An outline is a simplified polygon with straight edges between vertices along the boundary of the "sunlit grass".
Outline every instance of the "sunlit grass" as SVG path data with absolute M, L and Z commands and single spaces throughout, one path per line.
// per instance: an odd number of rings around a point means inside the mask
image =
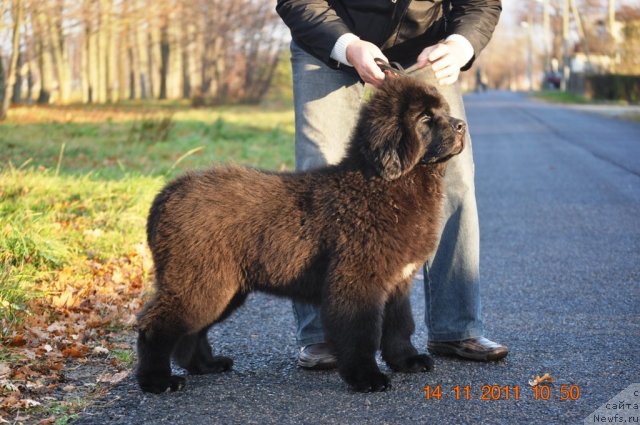
M 290 110 L 270 111 L 257 107 L 244 107 L 240 106 L 214 109 L 156 108 L 100 108 L 87 110 L 62 108 L 52 110 L 49 116 L 43 108 L 19 108 L 10 110 L 10 121 L 0 125 L 0 171 L 5 171 L 12 164 L 17 167 L 29 160 L 28 168 L 55 168 L 59 159 L 60 147 L 65 144 L 64 154 L 60 166 L 62 173 L 83 175 L 89 173 L 105 178 L 121 178 L 128 174 L 162 174 L 229 161 L 271 169 L 293 168 L 293 115 Z M 171 167 L 183 154 L 196 149 L 196 153 L 176 167 Z M 171 124 L 165 136 L 159 129 L 163 121 L 170 120 Z
M 125 105 L 117 108 L 19 108 L 10 110 L 9 121 L 0 124 L 0 318 L 2 322 L 2 335 L 7 335 L 28 311 L 31 300 L 44 298 L 77 281 L 85 285 L 91 281 L 91 262 L 107 263 L 111 260 L 125 257 L 144 246 L 146 215 L 152 198 L 167 180 L 187 169 L 200 168 L 227 161 L 269 169 L 293 169 L 293 114 L 290 110 L 270 111 L 257 107 L 235 107 L 208 109 L 191 109 L 179 107 Z
M 574 104 L 579 104 L 588 103 L 588 100 L 583 96 L 571 92 L 567 92 L 559 90 L 547 90 L 543 91 L 534 93 L 534 97 L 547 101 L 555 103 Z
M 54 294 L 61 289 L 62 284 L 90 273 L 88 260 L 104 263 L 135 250 L 135 246 L 144 243 L 145 215 L 154 193 L 161 187 L 164 179 L 158 176 L 145 176 L 127 177 L 117 180 L 100 180 L 89 175 L 79 176 L 61 175 L 55 176 L 51 170 L 39 171 L 35 170 L 21 171 L 8 169 L 0 173 L 0 305 L 2 309 L 2 318 L 12 321 L 19 320 L 29 301 L 35 298 Z M 65 269 L 65 280 L 59 275 Z M 10 329 L 3 329 L 4 334 Z

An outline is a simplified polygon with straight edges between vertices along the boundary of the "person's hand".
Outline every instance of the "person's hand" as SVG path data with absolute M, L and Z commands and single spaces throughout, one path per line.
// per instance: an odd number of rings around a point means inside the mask
M 441 85 L 450 85 L 455 83 L 459 76 L 461 68 L 471 59 L 466 57 L 466 51 L 459 41 L 453 40 L 448 40 L 426 48 L 421 52 L 417 59 L 417 67 L 421 68 L 429 64 L 431 64 L 436 77 Z
M 372 43 L 362 40 L 355 40 L 348 44 L 346 50 L 346 55 L 347 59 L 354 67 L 363 81 L 377 87 L 384 81 L 385 75 L 378 65 L 373 61 L 377 58 L 387 61 L 387 59 L 378 47 Z

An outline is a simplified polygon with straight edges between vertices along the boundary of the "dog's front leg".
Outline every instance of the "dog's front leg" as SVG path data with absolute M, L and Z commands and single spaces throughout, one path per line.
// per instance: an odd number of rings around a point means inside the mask
M 413 345 L 411 341 L 411 337 L 415 330 L 415 326 L 411 310 L 410 301 L 408 295 L 398 292 L 388 300 L 385 307 L 384 318 L 382 326 L 382 339 L 381 344 L 382 356 L 386 363 L 396 372 L 423 372 L 433 369 L 433 359 L 427 354 L 420 354 Z
M 330 300 L 336 299 L 337 295 L 323 299 L 322 313 L 327 339 L 334 346 L 337 356 L 339 373 L 352 389 L 359 392 L 370 392 L 383 391 L 391 386 L 388 377 L 379 370 L 375 358 L 375 354 L 378 349 L 381 335 L 382 313 L 382 306 L 375 303 L 368 303 L 359 298 L 345 299 L 345 294 L 341 292 L 338 303 Z

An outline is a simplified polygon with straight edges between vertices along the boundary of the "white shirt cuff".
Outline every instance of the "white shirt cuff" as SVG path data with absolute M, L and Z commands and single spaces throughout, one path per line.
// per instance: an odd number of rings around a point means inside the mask
M 334 46 L 331 52 L 330 57 L 335 60 L 341 63 L 349 66 L 353 66 L 347 59 L 346 54 L 346 50 L 348 45 L 352 42 L 361 38 L 352 33 L 346 33 L 339 37 Z
M 453 41 L 458 42 L 461 46 L 463 50 L 464 60 L 465 58 L 464 64 L 466 64 L 472 59 L 474 55 L 474 51 L 473 47 L 466 37 L 459 34 L 452 34 L 446 38 L 446 41 Z

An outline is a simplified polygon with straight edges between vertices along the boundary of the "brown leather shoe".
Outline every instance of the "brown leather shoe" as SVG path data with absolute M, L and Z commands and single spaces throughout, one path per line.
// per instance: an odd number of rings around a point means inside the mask
M 327 343 L 317 343 L 308 345 L 301 348 L 298 358 L 298 366 L 306 369 L 315 370 L 322 370 L 337 368 L 337 360 L 333 349 L 331 345 Z
M 508 353 L 508 348 L 483 337 L 476 337 L 458 341 L 428 342 L 428 348 L 432 354 L 455 356 L 480 361 L 494 361 L 504 358 Z

